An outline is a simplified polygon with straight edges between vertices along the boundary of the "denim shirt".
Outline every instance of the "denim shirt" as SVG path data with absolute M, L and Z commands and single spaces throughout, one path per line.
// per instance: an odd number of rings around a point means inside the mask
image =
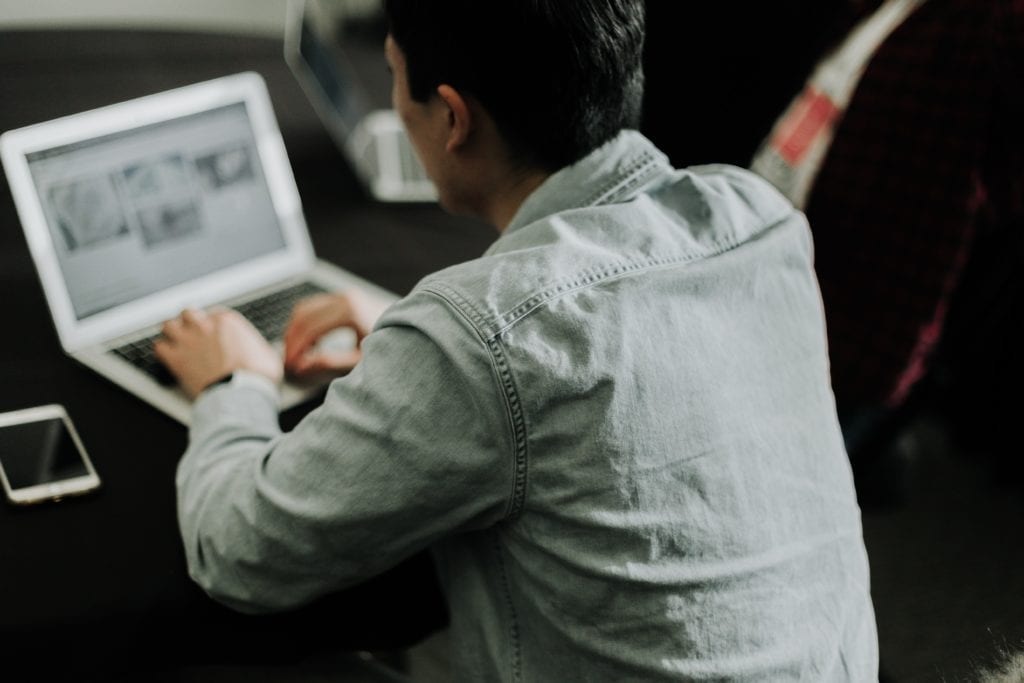
M 860 517 L 832 398 L 822 312 L 805 217 L 758 177 L 734 167 L 714 166 L 677 170 L 639 133 L 626 131 L 581 161 L 554 174 L 524 202 L 508 228 L 482 257 L 429 276 L 386 312 L 364 343 L 364 359 L 351 374 L 330 384 L 324 403 L 288 434 L 278 432 L 273 393 L 256 387 L 222 385 L 205 392 L 195 404 L 189 447 L 178 471 L 179 517 L 191 574 L 211 596 L 245 611 L 285 609 L 379 573 L 425 546 L 433 549 L 451 609 L 454 670 L 465 681 L 789 680 L 864 681 L 877 679 L 877 642 Z

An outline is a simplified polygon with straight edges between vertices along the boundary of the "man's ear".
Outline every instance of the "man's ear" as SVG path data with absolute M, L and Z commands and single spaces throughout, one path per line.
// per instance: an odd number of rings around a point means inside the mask
M 472 113 L 465 98 L 456 90 L 447 84 L 438 85 L 437 93 L 447 109 L 447 140 L 445 146 L 446 151 L 451 152 L 465 144 L 469 137 L 473 124 Z

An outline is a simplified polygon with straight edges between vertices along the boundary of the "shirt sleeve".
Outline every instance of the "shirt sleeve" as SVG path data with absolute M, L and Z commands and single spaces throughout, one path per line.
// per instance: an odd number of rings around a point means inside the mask
M 243 611 L 268 611 L 289 608 L 380 573 L 450 532 L 489 527 L 507 516 L 514 483 L 514 464 L 508 415 L 487 348 L 458 313 L 427 293 L 399 302 L 364 341 L 364 358 L 351 374 L 330 384 L 324 403 L 288 434 L 279 433 L 274 396 L 260 387 L 224 385 L 204 393 L 194 407 L 189 447 L 177 470 L 178 513 L 190 574 L 212 597 Z

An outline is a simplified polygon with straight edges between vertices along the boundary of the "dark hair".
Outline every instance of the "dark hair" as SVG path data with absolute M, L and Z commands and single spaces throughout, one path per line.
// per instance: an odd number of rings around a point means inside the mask
M 621 129 L 639 126 L 643 93 L 642 55 L 645 29 L 644 0 L 384 0 L 391 35 L 406 57 L 410 94 L 415 101 L 426 102 L 443 82 L 477 99 L 490 112 L 516 161 L 552 171 L 573 163 L 616 135 Z

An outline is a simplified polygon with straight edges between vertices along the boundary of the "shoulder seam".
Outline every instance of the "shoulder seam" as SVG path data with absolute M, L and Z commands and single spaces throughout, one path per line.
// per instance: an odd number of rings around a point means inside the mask
M 792 218 L 795 213 L 791 212 L 741 240 L 735 234 L 711 243 L 706 250 L 665 257 L 654 256 L 646 259 L 606 264 L 577 273 L 571 278 L 555 282 L 547 288 L 532 295 L 496 318 L 490 323 L 494 328 L 480 330 L 488 339 L 498 336 L 538 308 L 559 297 L 577 290 L 605 281 L 634 274 L 648 269 L 668 267 L 717 256 L 735 248 L 756 236 L 767 233 Z
M 437 297 L 446 303 L 470 324 L 488 352 L 494 376 L 503 397 L 512 445 L 513 467 L 513 480 L 504 519 L 512 520 L 519 516 L 524 506 L 527 485 L 527 442 L 525 417 L 512 371 L 501 344 L 496 335 L 484 335 L 482 329 L 486 321 L 483 315 L 455 289 L 439 282 L 424 287 L 421 292 Z

